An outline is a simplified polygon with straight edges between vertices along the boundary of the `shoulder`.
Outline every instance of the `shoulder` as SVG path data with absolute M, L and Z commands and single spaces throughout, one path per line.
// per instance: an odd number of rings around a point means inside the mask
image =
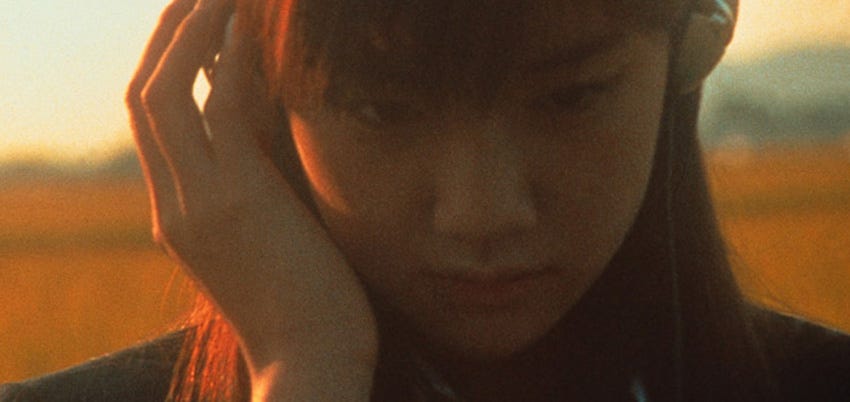
M 139 401 L 164 401 L 169 388 L 172 374 L 172 368 L 181 350 L 185 331 L 172 333 L 152 341 L 135 346 L 125 350 L 104 356 L 65 370 L 17 383 L 0 385 L 0 402 L 25 401 Z
M 846 333 L 807 320 L 800 317 L 756 308 L 752 308 L 753 328 L 756 338 L 761 344 L 764 355 L 769 366 L 775 375 L 777 385 L 783 395 L 788 396 L 788 401 L 850 401 L 850 336 Z

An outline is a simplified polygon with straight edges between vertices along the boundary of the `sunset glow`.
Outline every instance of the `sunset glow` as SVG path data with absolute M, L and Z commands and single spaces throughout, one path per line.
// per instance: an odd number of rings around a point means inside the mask
M 779 51 L 813 45 L 844 44 L 850 47 L 850 0 L 740 0 L 740 16 L 733 43 L 727 53 L 726 62 L 734 64 L 752 60 Z
M 168 0 L 122 1 L 98 0 L 44 0 L 35 2 L 3 2 L 0 6 L 0 86 L 0 162 L 16 159 L 34 159 L 96 162 L 131 144 L 122 100 L 125 86 L 131 75 L 149 34 Z M 850 0 L 742 0 L 741 17 L 735 41 L 728 53 L 727 63 L 740 63 L 783 49 L 803 46 L 814 43 L 850 43 Z

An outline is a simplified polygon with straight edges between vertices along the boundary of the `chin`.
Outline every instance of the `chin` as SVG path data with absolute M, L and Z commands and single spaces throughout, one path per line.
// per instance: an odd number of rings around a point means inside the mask
M 470 361 L 483 362 L 493 362 L 507 360 L 522 353 L 530 348 L 534 341 L 519 343 L 495 342 L 479 341 L 455 346 L 449 353 L 459 359 Z
M 533 321 L 518 319 L 497 320 L 499 319 L 482 320 L 468 319 L 447 327 L 432 327 L 426 336 L 432 349 L 436 354 L 455 359 L 484 362 L 507 360 L 528 350 L 535 344 L 546 336 L 558 320 L 554 317 L 550 319 Z

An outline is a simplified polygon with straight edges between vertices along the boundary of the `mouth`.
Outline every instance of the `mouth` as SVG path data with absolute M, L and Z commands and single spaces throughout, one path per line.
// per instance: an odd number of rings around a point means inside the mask
M 447 273 L 437 272 L 427 272 L 426 276 L 434 285 L 439 293 L 445 296 L 451 307 L 461 312 L 472 313 L 491 313 L 507 310 L 521 305 L 539 291 L 553 273 L 554 267 L 501 267 L 482 271 L 460 272 Z

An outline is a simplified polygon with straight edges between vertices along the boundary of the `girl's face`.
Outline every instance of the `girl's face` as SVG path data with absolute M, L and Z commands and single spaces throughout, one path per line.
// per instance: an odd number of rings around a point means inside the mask
M 377 86 L 361 86 L 347 99 L 289 112 L 292 134 L 319 210 L 331 235 L 377 300 L 411 326 L 438 351 L 476 359 L 498 359 L 522 350 L 543 336 L 566 315 L 606 267 L 634 221 L 648 183 L 662 111 L 668 56 L 668 34 L 635 28 L 609 18 L 591 3 L 552 1 L 525 16 L 524 35 L 500 45 L 511 68 L 493 80 L 487 98 L 444 85 L 424 92 L 406 82 L 387 81 Z

